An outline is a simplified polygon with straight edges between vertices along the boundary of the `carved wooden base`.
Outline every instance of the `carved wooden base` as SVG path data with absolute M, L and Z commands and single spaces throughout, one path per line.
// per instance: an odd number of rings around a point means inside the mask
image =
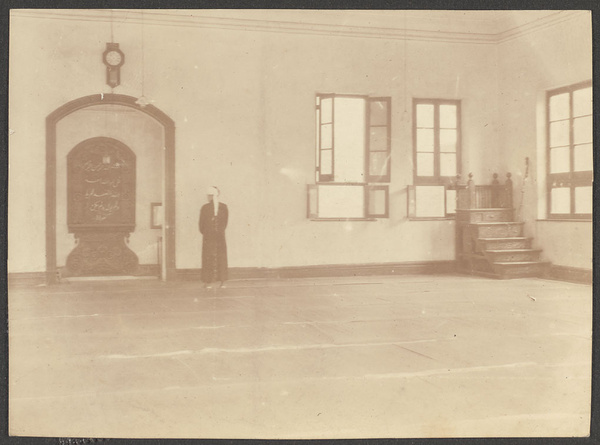
M 482 238 L 476 240 L 476 252 L 482 252 L 488 250 L 522 249 L 530 249 L 532 246 L 532 239 L 524 237 L 516 237 L 512 238 L 496 238 L 480 239 Z
M 470 225 L 476 232 L 476 238 L 492 238 L 515 237 L 522 237 L 523 223 L 509 222 L 504 223 L 488 224 L 483 223 Z
M 489 261 L 493 263 L 498 262 L 526 262 L 539 261 L 540 250 L 532 249 L 520 249 L 518 250 L 507 250 L 485 251 L 484 254 Z
M 481 209 L 458 210 L 456 231 L 457 235 L 457 249 L 458 269 L 462 272 L 499 278 L 510 278 L 544 276 L 548 264 L 540 260 L 540 249 L 532 249 L 532 239 L 523 235 L 524 222 L 512 222 L 512 209 L 500 209 L 490 208 Z
M 75 235 L 78 240 L 78 244 L 71 252 L 67 258 L 66 265 L 66 275 L 71 276 L 85 276 L 130 275 L 134 274 L 138 268 L 139 261 L 137 256 L 126 244 L 125 239 L 130 234 L 121 232 L 116 233 L 112 232 L 102 233 L 76 233 Z

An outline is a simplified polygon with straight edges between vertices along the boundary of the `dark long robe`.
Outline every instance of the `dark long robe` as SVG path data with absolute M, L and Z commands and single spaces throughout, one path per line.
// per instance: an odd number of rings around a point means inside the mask
M 218 281 L 226 281 L 228 277 L 228 270 L 227 251 L 225 233 L 228 221 L 228 207 L 224 204 L 219 202 L 218 214 L 214 216 L 214 207 L 212 201 L 202 206 L 200 213 L 199 224 L 199 228 L 200 232 L 203 236 L 202 253 L 202 281 L 206 283 L 210 283 Z

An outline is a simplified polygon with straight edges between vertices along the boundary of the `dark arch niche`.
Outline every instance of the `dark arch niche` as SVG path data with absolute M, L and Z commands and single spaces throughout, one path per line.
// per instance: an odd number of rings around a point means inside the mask
M 48 284 L 57 283 L 56 212 L 57 191 L 56 164 L 57 140 L 56 135 L 57 124 L 61 119 L 78 110 L 97 105 L 119 105 L 132 108 L 153 118 L 164 127 L 164 192 L 163 247 L 162 268 L 161 275 L 164 280 L 175 280 L 175 144 L 175 125 L 171 118 L 152 105 L 141 107 L 136 104 L 136 98 L 124 95 L 112 94 L 99 94 L 85 97 L 74 100 L 62 106 L 49 115 L 46 119 L 46 280 Z

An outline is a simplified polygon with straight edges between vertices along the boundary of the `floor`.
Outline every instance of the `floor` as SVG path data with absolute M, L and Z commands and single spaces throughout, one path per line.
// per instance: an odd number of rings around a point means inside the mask
M 223 289 L 202 289 L 199 282 L 162 283 L 156 280 L 86 281 L 34 287 L 12 286 L 9 290 L 9 426 L 11 435 L 79 437 L 260 438 L 334 438 L 540 436 L 586 436 L 589 431 L 590 406 L 592 299 L 590 286 L 537 279 L 495 280 L 471 277 L 425 275 L 232 281 Z

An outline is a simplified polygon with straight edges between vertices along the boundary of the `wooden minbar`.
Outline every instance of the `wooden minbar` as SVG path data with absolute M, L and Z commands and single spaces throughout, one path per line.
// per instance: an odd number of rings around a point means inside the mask
M 456 256 L 459 271 L 471 274 L 477 274 L 503 278 L 544 275 L 548 263 L 539 260 L 541 250 L 532 248 L 532 238 L 524 236 L 524 223 L 515 220 L 513 204 L 513 185 L 511 173 L 507 173 L 505 183 L 501 184 L 496 173 L 490 185 L 475 185 L 472 172 L 466 184 L 461 184 L 458 177 L 456 221 Z

